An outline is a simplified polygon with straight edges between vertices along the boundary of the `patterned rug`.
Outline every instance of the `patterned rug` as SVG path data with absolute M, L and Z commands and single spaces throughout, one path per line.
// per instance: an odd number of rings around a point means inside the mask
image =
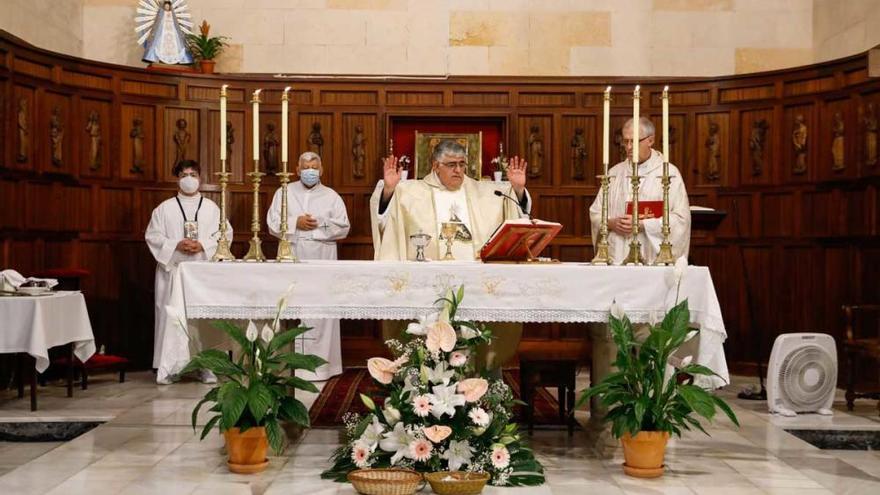
M 372 379 L 366 369 L 362 367 L 345 368 L 344 373 L 328 380 L 310 409 L 311 428 L 336 428 L 342 426 L 342 417 L 348 412 L 359 414 L 366 414 L 366 408 L 360 399 L 360 393 L 372 398 L 381 407 L 386 396 L 382 387 Z M 557 399 L 542 386 L 536 394 L 534 402 L 535 413 L 534 422 L 535 428 L 565 428 L 566 423 L 559 418 Z M 515 398 L 519 399 L 519 369 L 507 369 L 503 371 L 503 379 L 512 388 Z M 515 416 L 518 422 L 524 426 L 522 406 L 515 406 Z

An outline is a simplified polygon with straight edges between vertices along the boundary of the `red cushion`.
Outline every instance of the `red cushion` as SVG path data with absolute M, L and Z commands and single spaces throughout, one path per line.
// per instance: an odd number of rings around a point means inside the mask
M 33 276 L 41 278 L 78 278 L 90 276 L 90 271 L 79 268 L 54 268 L 52 269 L 48 269 L 36 272 Z
M 85 367 L 91 369 L 97 369 L 109 367 L 117 365 L 127 364 L 130 361 L 125 357 L 103 354 L 95 354 L 85 363 Z M 59 366 L 67 366 L 68 360 L 67 356 L 54 360 L 53 363 Z M 83 366 L 79 359 L 76 359 L 77 368 Z

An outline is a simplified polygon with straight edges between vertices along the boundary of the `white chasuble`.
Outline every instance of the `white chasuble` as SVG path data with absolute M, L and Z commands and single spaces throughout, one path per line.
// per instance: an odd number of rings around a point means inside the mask
M 669 196 L 670 241 L 672 245 L 672 251 L 675 258 L 688 255 L 690 242 L 691 218 L 688 197 L 680 171 L 674 165 L 669 164 L 669 173 L 671 177 Z M 626 214 L 627 203 L 632 201 L 632 187 L 631 183 L 632 167 L 627 160 L 616 165 L 609 170 L 611 180 L 609 186 L 608 219 L 616 218 Z M 639 201 L 663 201 L 662 177 L 663 159 L 659 152 L 653 149 L 651 157 L 638 166 L 639 174 L 642 178 L 639 190 Z M 638 239 L 641 245 L 641 252 L 647 264 L 653 263 L 659 251 L 659 247 L 662 240 L 662 218 L 643 219 Z M 609 255 L 613 264 L 621 264 L 629 252 L 630 236 L 622 236 L 609 229 L 608 235 Z M 601 188 L 590 208 L 591 230 L 594 247 L 598 241 L 602 204 Z
M 155 320 L 153 368 L 161 369 L 162 358 L 164 353 L 173 353 L 184 350 L 166 348 L 164 344 L 165 336 L 173 325 L 177 325 L 183 320 L 165 311 L 171 297 L 172 279 L 177 276 L 177 268 L 180 262 L 208 260 L 214 255 L 219 237 L 220 209 L 213 201 L 198 194 L 192 196 L 178 195 L 163 201 L 152 213 L 151 219 L 145 233 L 145 238 L 149 248 L 157 263 L 155 275 Z M 202 244 L 203 251 L 196 254 L 186 254 L 177 250 L 178 243 L 186 237 L 187 231 Z M 190 326 L 187 330 L 197 353 L 201 350 L 202 342 L 197 326 Z M 227 224 L 227 237 L 232 238 L 232 227 Z
M 431 173 L 422 180 L 409 180 L 398 183 L 386 210 L 380 214 L 379 207 L 382 189 L 381 181 L 377 186 L 370 202 L 375 258 L 379 260 L 415 260 L 416 250 L 410 241 L 410 236 L 421 232 L 431 235 L 430 243 L 425 248 L 425 257 L 436 260 L 441 259 L 446 251 L 445 239 L 441 239 L 440 224 L 454 216 L 462 222 L 453 245 L 453 254 L 457 260 L 475 260 L 484 244 L 504 220 L 523 217 L 518 206 L 513 201 L 495 195 L 495 190 L 516 198 L 513 188 L 507 183 L 479 181 L 466 177 L 458 191 L 450 191 L 443 186 L 436 174 Z M 531 200 L 526 190 L 525 194 L 526 212 L 531 210 Z
M 311 188 L 306 188 L 299 180 L 288 186 L 287 196 L 288 210 L 288 229 L 287 238 L 292 244 L 296 256 L 301 260 L 318 259 L 337 259 L 337 250 L 336 241 L 345 238 L 349 233 L 350 225 L 345 205 L 338 193 L 320 183 Z M 341 344 L 339 320 L 323 319 L 301 320 L 304 325 L 313 328 L 295 340 L 295 352 L 317 355 L 329 362 L 317 369 L 314 373 L 297 369 L 296 376 L 315 381 L 323 381 L 342 372 Z M 280 187 L 276 192 L 267 214 L 267 226 L 272 235 L 280 238 L 282 191 Z M 316 220 L 318 227 L 312 230 L 300 230 L 295 227 L 297 218 L 308 213 Z

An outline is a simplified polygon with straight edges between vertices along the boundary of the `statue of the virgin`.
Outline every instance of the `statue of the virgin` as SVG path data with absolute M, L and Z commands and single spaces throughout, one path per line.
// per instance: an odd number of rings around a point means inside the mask
M 137 43 L 144 45 L 145 51 L 143 59 L 146 62 L 173 65 L 177 64 L 184 65 L 193 64 L 193 58 L 186 44 L 186 34 L 192 34 L 192 29 L 191 15 L 184 0 L 139 0 L 138 15 L 135 19 L 139 24 L 135 31 L 141 36 Z

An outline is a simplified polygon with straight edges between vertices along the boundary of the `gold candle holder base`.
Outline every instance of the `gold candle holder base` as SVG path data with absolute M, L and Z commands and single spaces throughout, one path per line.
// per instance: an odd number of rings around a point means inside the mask
M 288 220 L 287 222 L 288 212 L 287 189 L 292 174 L 287 171 L 287 162 L 283 162 L 282 171 L 275 174 L 279 179 L 281 186 L 282 201 L 281 206 L 281 216 L 279 229 L 280 237 L 276 258 L 276 262 L 286 262 L 291 263 L 299 261 L 296 256 L 291 242 L 287 239 L 288 227 Z
M 659 266 L 663 266 L 674 265 L 675 261 L 674 256 L 672 252 L 672 245 L 665 239 L 660 245 L 660 249 L 657 257 L 655 260 L 654 264 Z
M 629 247 L 630 249 L 628 254 L 623 263 L 623 265 L 644 265 L 644 259 L 641 254 L 641 246 L 639 242 L 635 239 L 629 243 Z
M 610 176 L 606 175 L 600 175 L 601 185 L 601 192 L 603 196 L 599 234 L 599 239 L 595 247 L 596 253 L 594 257 L 591 261 L 591 264 L 598 265 L 610 265 L 611 261 L 609 253 L 608 236 L 608 228 L 607 224 L 608 220 L 608 191 L 610 180 Z M 605 167 L 607 170 L 607 163 Z
M 261 248 L 261 241 L 259 237 L 260 227 L 259 193 L 261 178 L 266 174 L 256 171 L 247 174 L 251 177 L 253 189 L 253 204 L 251 229 L 252 237 L 249 241 L 249 249 L 243 260 L 249 262 L 265 262 L 266 258 Z M 255 161 L 255 170 L 258 170 L 258 161 Z
M 215 173 L 220 177 L 220 184 L 221 188 L 220 195 L 220 206 L 221 212 L 219 226 L 219 232 L 220 234 L 215 252 L 211 259 L 213 262 L 226 261 L 232 261 L 236 259 L 232 253 L 230 248 L 231 244 L 227 236 L 227 225 L 226 202 L 228 181 L 231 173 L 225 171 L 225 160 L 221 160 L 222 163 L 221 168 L 223 171 Z
M 671 232 L 669 217 L 669 190 L 671 179 L 669 172 L 669 162 L 664 160 L 663 167 L 663 174 L 661 178 L 663 189 L 663 212 L 661 232 L 663 236 L 659 252 L 654 264 L 660 266 L 666 266 L 675 264 L 675 259 L 672 250 L 672 246 L 668 239 Z

